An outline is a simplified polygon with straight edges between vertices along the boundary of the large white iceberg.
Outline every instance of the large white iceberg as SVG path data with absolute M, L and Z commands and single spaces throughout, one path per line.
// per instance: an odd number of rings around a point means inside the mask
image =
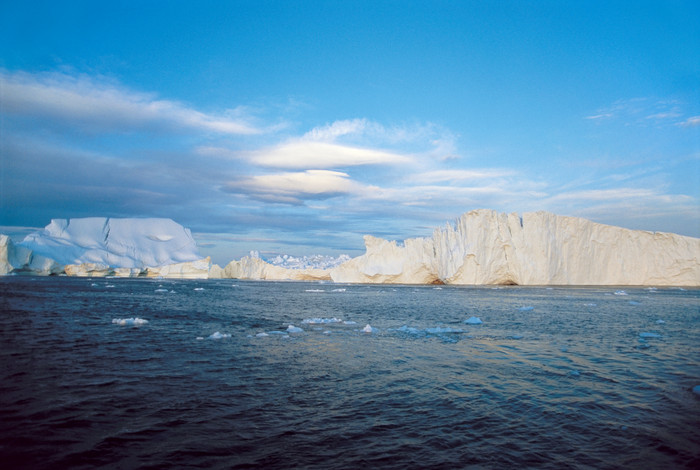
M 0 239 L 0 273 L 25 272 L 37 274 L 56 274 L 61 272 L 76 276 L 99 276 L 112 275 L 132 277 L 141 275 L 152 276 L 195 278 L 207 278 L 210 261 L 200 255 L 190 231 L 170 219 L 160 218 L 115 218 L 93 217 L 74 219 L 55 219 L 43 229 L 28 235 L 22 242 L 15 244 L 6 237 Z
M 436 229 L 432 237 L 405 240 L 403 246 L 370 236 L 365 237 L 366 253 L 331 270 L 331 279 L 336 282 L 371 283 L 440 283 L 464 285 L 497 284 L 540 285 L 625 285 L 700 286 L 700 239 L 667 233 L 632 230 L 595 223 L 581 218 L 560 216 L 545 212 L 518 214 L 507 214 L 489 210 L 476 210 L 462 215 L 455 224 Z
M 700 239 L 667 233 L 640 231 L 599 224 L 580 218 L 560 216 L 546 212 L 507 214 L 489 210 L 476 210 L 462 215 L 455 223 L 436 229 L 431 237 L 407 239 L 402 244 L 369 236 L 365 237 L 366 253 L 336 266 L 312 267 L 311 258 L 297 259 L 281 258 L 271 265 L 257 256 L 245 257 L 222 268 L 201 257 L 189 230 L 169 219 L 116 219 L 100 218 L 53 220 L 50 225 L 15 244 L 6 236 L 0 234 L 0 273 L 66 274 L 77 276 L 153 276 L 191 278 L 227 278 L 273 280 L 307 280 L 349 283 L 385 283 L 479 285 L 491 284 L 544 285 L 621 285 L 700 286 Z

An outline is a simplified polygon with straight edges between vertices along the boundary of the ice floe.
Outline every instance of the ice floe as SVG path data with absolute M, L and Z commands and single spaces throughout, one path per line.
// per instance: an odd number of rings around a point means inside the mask
M 231 337 L 231 334 L 223 334 L 218 331 L 217 331 L 208 337 L 210 339 L 216 340 L 220 339 L 229 338 Z
M 365 333 L 371 333 L 376 332 L 376 329 L 372 327 L 368 324 L 361 330 Z
M 304 330 L 291 324 L 287 326 L 289 327 L 285 330 L 289 333 L 300 333 L 304 332 Z
M 148 323 L 148 320 L 142 319 L 137 317 L 135 318 L 131 318 L 113 319 L 111 323 L 123 326 L 140 326 Z
M 464 321 L 465 324 L 476 325 L 482 324 L 483 322 L 479 317 L 475 317 L 473 316 Z
M 432 328 L 427 328 L 426 327 L 425 332 L 429 334 L 443 334 L 462 333 L 465 331 L 461 329 L 452 328 L 448 327 L 434 327 Z
M 302 323 L 309 324 L 324 324 L 339 323 L 343 323 L 343 320 L 336 318 L 308 318 L 310 319 L 306 319 L 302 320 Z

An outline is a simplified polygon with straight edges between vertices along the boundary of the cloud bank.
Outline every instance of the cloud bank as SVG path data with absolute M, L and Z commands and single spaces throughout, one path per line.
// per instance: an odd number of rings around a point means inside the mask
M 207 110 L 131 88 L 108 77 L 69 72 L 36 73 L 0 70 L 3 134 L 1 143 L 1 226 L 44 226 L 51 217 L 118 216 L 170 217 L 200 233 L 231 235 L 209 236 L 210 244 L 224 246 L 222 240 L 241 241 L 227 258 L 240 257 L 242 244 L 257 239 L 271 250 L 313 246 L 346 251 L 361 249 L 361 234 L 368 233 L 395 238 L 415 236 L 470 209 L 487 207 L 502 211 L 546 210 L 634 228 L 664 229 L 699 236 L 698 191 L 674 186 L 668 167 L 697 167 L 698 155 L 678 153 L 662 165 L 630 154 L 606 155 L 592 150 L 564 149 L 544 167 L 530 151 L 469 148 L 460 133 L 430 122 L 381 123 L 365 117 L 322 122 L 296 122 L 284 115 L 274 116 L 274 123 L 251 114 L 246 106 Z M 647 135 L 650 123 L 666 132 L 687 133 L 698 127 L 698 116 L 685 114 L 681 103 L 638 99 L 622 100 L 594 111 L 581 120 L 581 131 L 600 132 L 601 126 L 645 127 Z

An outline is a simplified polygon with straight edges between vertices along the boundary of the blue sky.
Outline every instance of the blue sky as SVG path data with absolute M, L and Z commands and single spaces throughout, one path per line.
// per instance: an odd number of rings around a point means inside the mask
M 623 2 L 499 1 L 374 1 L 86 2 L 3 2 L 0 6 L 0 232 L 18 236 L 55 218 L 98 216 L 125 217 L 169 217 L 192 229 L 204 253 L 223 263 L 257 249 L 262 255 L 361 254 L 363 233 L 393 239 L 430 235 L 433 229 L 472 209 L 490 208 L 505 212 L 548 211 L 630 228 L 700 236 L 700 18 L 700 3 L 692 1 Z

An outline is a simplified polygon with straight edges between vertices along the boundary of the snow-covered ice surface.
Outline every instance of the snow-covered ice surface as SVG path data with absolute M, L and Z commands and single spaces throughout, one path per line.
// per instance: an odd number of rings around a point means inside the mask
M 425 467 L 450 468 L 694 468 L 700 459 L 698 417 L 700 402 L 700 374 L 696 358 L 700 335 L 700 290 L 640 289 L 625 287 L 626 296 L 613 295 L 620 288 L 467 288 L 448 286 L 343 286 L 344 293 L 331 293 L 333 286 L 320 284 L 323 293 L 308 293 L 309 283 L 278 283 L 214 280 L 31 278 L 0 278 L 0 294 L 6 314 L 0 317 L 0 437 L 4 465 L 19 468 L 129 467 L 140 461 L 152 466 L 219 468 L 263 466 L 267 468 L 403 468 Z M 149 319 L 141 329 L 127 326 L 138 319 Z
M 202 258 L 190 231 L 170 219 L 158 218 L 113 218 L 94 217 L 73 219 L 54 219 L 43 229 L 28 235 L 19 245 L 32 250 L 36 254 L 50 258 L 63 265 L 72 264 L 92 263 L 111 267 L 132 268 L 155 267 L 198 260 Z

